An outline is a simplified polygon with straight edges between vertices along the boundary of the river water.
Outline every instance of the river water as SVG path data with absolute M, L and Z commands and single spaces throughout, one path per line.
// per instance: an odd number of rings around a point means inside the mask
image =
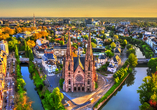
M 28 65 L 21 65 L 21 71 L 23 78 L 25 81 L 26 85 L 25 86 L 27 94 L 27 96 L 31 99 L 29 100 L 33 101 L 32 106 L 33 110 L 44 110 L 42 106 L 42 104 L 39 96 L 36 90 L 35 91 L 35 86 L 33 80 L 31 78 L 30 74 L 28 70 Z
M 102 110 L 139 110 L 139 106 L 141 105 L 139 99 L 139 94 L 137 92 L 138 88 L 143 82 L 143 78 L 147 76 L 147 71 L 148 67 L 135 67 L 133 71 L 128 77 L 126 80 L 118 90 L 118 91 L 114 93 L 114 95 L 99 109 Z M 136 52 L 137 58 L 145 58 L 139 48 L 136 48 Z

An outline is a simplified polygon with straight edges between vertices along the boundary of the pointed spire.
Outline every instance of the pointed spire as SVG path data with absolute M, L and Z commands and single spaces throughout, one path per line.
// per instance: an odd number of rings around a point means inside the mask
M 89 32 L 88 42 L 86 55 L 87 59 L 89 57 L 91 57 L 92 60 L 93 58 L 92 48 L 91 41 L 90 29 Z
M 68 32 L 68 36 L 67 49 L 67 54 L 66 52 L 67 59 L 69 56 L 70 58 L 72 54 L 71 49 L 71 43 L 70 34 L 69 33 L 71 32 Z

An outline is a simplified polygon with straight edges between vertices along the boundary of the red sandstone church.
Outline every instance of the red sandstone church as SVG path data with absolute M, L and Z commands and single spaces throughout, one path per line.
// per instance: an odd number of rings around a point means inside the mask
M 68 38 L 68 39 L 66 55 L 65 54 L 63 69 L 62 78 L 64 78 L 63 89 L 66 92 L 90 92 L 95 90 L 95 83 L 97 80 L 96 72 L 95 67 L 95 61 L 93 55 L 91 43 L 91 37 L 89 33 L 88 47 L 87 45 L 86 57 L 81 57 L 78 55 L 77 57 L 73 57 L 72 55 L 71 44 L 70 34 Z

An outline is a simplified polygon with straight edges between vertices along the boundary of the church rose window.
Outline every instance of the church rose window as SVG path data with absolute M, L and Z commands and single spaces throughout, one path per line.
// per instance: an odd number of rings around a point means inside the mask
M 81 80 L 82 82 L 83 78 L 81 75 L 77 75 L 76 77 L 76 81 L 80 82 Z

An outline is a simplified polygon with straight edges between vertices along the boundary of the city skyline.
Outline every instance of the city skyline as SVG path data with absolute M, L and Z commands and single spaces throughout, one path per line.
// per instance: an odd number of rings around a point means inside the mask
M 39 0 L 30 0 L 24 1 L 18 0 L 14 1 L 10 0 L 1 1 L 0 8 L 1 12 L 0 13 L 0 17 L 32 17 L 33 13 L 34 13 L 36 17 L 157 17 L 157 9 L 155 5 L 157 2 L 156 0 L 148 0 L 150 1 L 144 0 L 137 0 L 139 1 L 134 0 L 130 1 L 124 0 L 81 0 L 78 1 L 74 0 L 43 0 L 45 1 Z

